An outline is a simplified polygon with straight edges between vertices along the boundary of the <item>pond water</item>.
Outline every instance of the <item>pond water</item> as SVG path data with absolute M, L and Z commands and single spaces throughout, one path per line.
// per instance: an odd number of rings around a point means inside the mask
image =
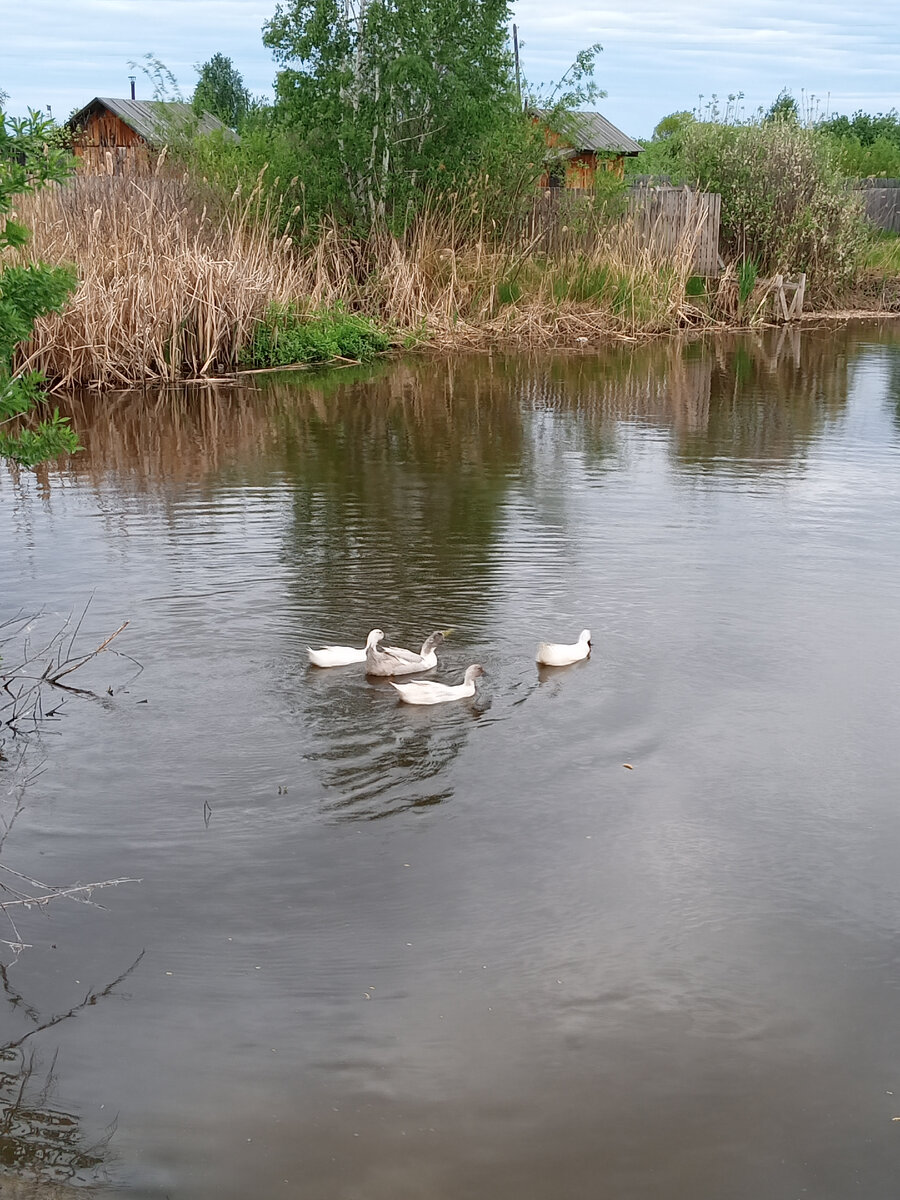
M 3 862 L 51 883 L 133 876 L 143 881 L 95 895 L 105 910 L 60 902 L 20 919 L 30 949 L 4 974 L 0 1010 L 0 1164 L 130 1197 L 224 1200 L 280 1196 L 319 1200 L 595 1200 L 793 1200 L 895 1195 L 900 1164 L 900 966 L 900 328 L 888 325 L 620 349 L 601 356 L 426 358 L 319 376 L 288 374 L 246 388 L 66 400 L 87 449 L 63 469 L 0 477 L 0 615 L 43 608 L 42 630 L 94 597 L 78 639 L 87 649 L 128 619 L 116 644 L 145 668 L 105 655 L 84 670 L 101 699 L 71 698 L 36 752 L 44 763 L 3 851 Z M 362 641 L 375 625 L 395 644 L 417 646 L 433 628 L 452 628 L 435 677 L 455 681 L 472 661 L 488 671 L 476 700 L 414 711 L 357 667 L 316 672 L 305 667 L 305 646 Z M 594 633 L 590 661 L 538 673 L 537 640 L 573 640 L 584 626 Z

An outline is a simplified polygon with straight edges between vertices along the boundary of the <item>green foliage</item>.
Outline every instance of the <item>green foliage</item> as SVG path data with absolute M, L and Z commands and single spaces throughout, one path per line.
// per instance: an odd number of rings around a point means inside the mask
M 707 288 L 706 280 L 702 276 L 692 275 L 687 279 L 685 290 L 687 296 L 694 298 L 702 297 L 706 294 Z
M 645 175 L 667 177 L 673 182 L 679 182 L 682 177 L 682 156 L 684 141 L 687 131 L 697 122 L 694 113 L 679 110 L 664 117 L 657 124 L 649 141 L 643 141 L 644 151 L 640 156 L 626 159 L 625 164 L 626 176 Z
M 770 123 L 778 121 L 784 121 L 794 124 L 798 124 L 800 120 L 800 112 L 798 104 L 795 98 L 789 90 L 785 88 L 778 95 L 763 116 L 764 121 Z
M 0 272 L 0 457 L 11 458 L 28 467 L 64 452 L 74 452 L 78 447 L 77 437 L 58 412 L 30 426 L 21 427 L 21 421 L 45 400 L 40 377 L 35 374 L 15 374 L 12 361 L 18 344 L 29 339 L 36 317 L 59 311 L 76 282 L 74 271 L 66 267 L 7 265 Z M 53 123 L 34 111 L 19 121 L 0 112 L 0 250 L 22 248 L 28 241 L 29 231 L 11 217 L 16 196 L 35 191 L 47 183 L 63 181 L 71 168 L 69 157 L 61 146 Z M 8 427 L 17 420 L 15 429 Z
M 277 151 L 278 166 L 267 156 L 282 181 L 298 176 L 303 182 L 302 195 L 295 184 L 289 199 L 313 220 L 330 211 L 362 232 L 385 225 L 397 230 L 407 225 L 427 194 L 478 196 L 479 206 L 494 199 L 496 191 L 480 196 L 484 180 L 502 180 L 508 195 L 539 173 L 542 148 L 532 124 L 523 118 L 516 91 L 507 42 L 508 0 L 370 0 L 356 12 L 342 0 L 285 0 L 265 28 L 264 39 L 282 67 L 277 79 L 275 111 L 249 131 L 251 154 L 266 143 Z
M 745 305 L 754 290 L 759 274 L 758 264 L 752 259 L 744 259 L 739 265 L 737 271 L 737 280 L 739 301 L 741 305 Z
M 859 110 L 853 116 L 837 115 L 819 123 L 817 127 L 820 132 L 837 138 L 854 137 L 862 146 L 871 146 L 882 138 L 900 147 L 900 114 L 893 109 L 885 113 L 870 114 Z
M 868 268 L 880 274 L 896 277 L 900 275 L 900 236 L 887 232 L 872 233 L 871 239 L 866 251 L 864 265 Z
M 502 305 L 506 305 L 515 304 L 521 297 L 523 293 L 523 289 L 520 283 L 515 279 L 503 281 L 498 285 L 497 292 L 498 302 Z
M 866 237 L 859 200 L 848 190 L 827 146 L 816 132 L 785 119 L 730 125 L 699 121 L 686 128 L 681 154 L 681 166 L 685 177 L 722 196 L 721 240 L 726 256 L 737 262 L 753 260 L 762 274 L 804 271 L 810 276 L 810 285 L 830 294 L 848 281 L 856 270 Z
M 849 178 L 883 177 L 900 178 L 900 116 L 894 109 L 886 113 L 871 114 L 858 111 L 853 116 L 837 115 L 818 123 L 817 131 L 827 141 L 842 172 Z
M 272 305 L 263 321 L 258 324 L 248 345 L 241 354 L 242 365 L 254 367 L 273 367 L 300 364 L 320 364 L 339 359 L 367 362 L 390 349 L 391 341 L 386 331 L 368 318 L 351 314 L 339 309 L 330 312 L 302 313 L 293 305 Z
M 231 129 L 239 129 L 250 107 L 251 100 L 240 73 L 229 58 L 217 52 L 207 62 L 194 66 L 200 76 L 191 100 L 195 111 L 199 116 L 204 112 L 212 113 Z
M 599 168 L 595 173 L 593 183 L 594 211 L 601 220 L 606 223 L 617 220 L 627 211 L 628 201 L 628 183 L 613 171 Z

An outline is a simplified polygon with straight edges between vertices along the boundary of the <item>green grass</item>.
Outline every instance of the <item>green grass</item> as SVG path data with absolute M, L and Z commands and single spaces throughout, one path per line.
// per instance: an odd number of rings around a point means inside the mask
M 258 323 L 249 342 L 240 353 L 241 365 L 255 368 L 285 366 L 299 364 L 324 364 L 339 359 L 368 362 L 389 349 L 392 341 L 386 330 L 371 319 L 348 313 L 342 309 L 310 313 L 298 311 L 295 305 L 271 305 L 264 319 Z
M 887 275 L 900 275 L 900 235 L 889 233 L 880 233 L 873 236 L 865 251 L 863 261 L 864 267 Z

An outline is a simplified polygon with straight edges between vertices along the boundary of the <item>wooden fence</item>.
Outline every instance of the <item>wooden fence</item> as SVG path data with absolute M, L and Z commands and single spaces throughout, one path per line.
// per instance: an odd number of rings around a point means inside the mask
M 626 229 L 633 231 L 640 246 L 657 258 L 670 258 L 681 249 L 691 253 L 693 273 L 709 277 L 718 274 L 720 265 L 718 251 L 721 197 L 714 193 L 697 192 L 687 188 L 641 186 L 628 191 L 625 212 L 617 221 Z M 522 237 L 535 248 L 551 254 L 571 251 L 590 252 L 608 235 L 609 221 L 602 197 L 575 189 L 551 188 L 538 194 L 526 219 Z
M 900 233 L 900 179 L 883 179 L 869 182 L 858 189 L 863 198 L 866 216 L 870 223 L 879 229 L 894 233 Z

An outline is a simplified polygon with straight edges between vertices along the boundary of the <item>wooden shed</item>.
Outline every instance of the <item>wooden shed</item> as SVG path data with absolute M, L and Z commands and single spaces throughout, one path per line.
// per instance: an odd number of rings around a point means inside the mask
M 180 131 L 195 131 L 202 134 L 220 132 L 227 138 L 237 140 L 238 135 L 212 114 L 205 112 L 198 117 L 190 103 L 97 97 L 68 119 L 68 126 L 73 132 L 73 152 L 80 161 L 79 167 L 89 173 L 139 173 L 150 168 L 156 155 Z
M 537 113 L 534 118 L 545 123 L 545 139 L 548 146 L 555 151 L 554 161 L 541 178 L 540 186 L 579 189 L 592 188 L 597 170 L 611 171 L 620 178 L 624 175 L 624 159 L 641 153 L 643 147 L 611 123 L 599 112 L 579 111 L 565 115 L 564 128 L 559 131 L 547 127 L 545 114 Z

